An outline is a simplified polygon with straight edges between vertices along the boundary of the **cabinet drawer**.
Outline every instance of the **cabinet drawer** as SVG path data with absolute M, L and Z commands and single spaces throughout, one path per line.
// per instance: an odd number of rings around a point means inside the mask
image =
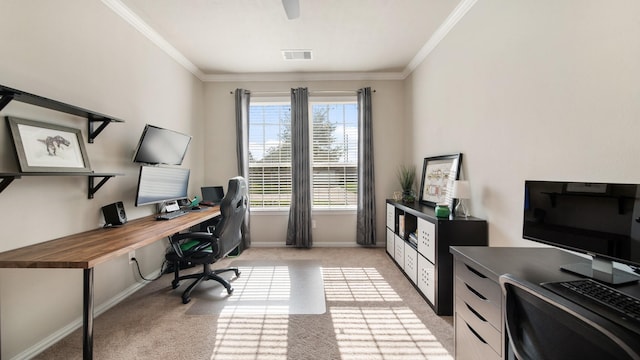
M 395 250 L 394 241 L 395 235 L 392 230 L 387 228 L 386 231 L 386 250 L 389 255 L 393 257 L 395 256 Z
M 424 257 L 422 255 L 418 255 L 418 287 L 423 294 L 428 300 L 431 304 L 435 305 L 435 266 Z
M 394 258 L 400 267 L 404 270 L 404 247 L 405 243 L 403 239 L 396 235 L 394 235 L 394 245 L 395 249 L 394 254 Z
M 464 321 L 475 333 L 476 336 L 487 344 L 499 355 L 501 355 L 501 347 L 502 343 L 501 332 L 494 327 L 495 325 L 490 323 L 480 312 L 463 299 L 456 297 L 455 302 L 456 310 L 455 308 L 456 315 L 461 317 Z
M 435 243 L 436 239 L 435 230 L 435 224 L 427 221 L 421 218 L 418 218 L 417 225 L 418 249 L 419 254 L 420 253 L 433 263 L 435 263 Z
M 502 296 L 500 285 L 486 276 L 480 271 L 461 261 L 455 261 L 455 265 L 454 274 L 477 292 L 481 296 L 493 303 L 499 308 L 501 308 Z
M 386 226 L 393 231 L 395 231 L 395 206 L 394 206 L 390 204 L 386 204 Z
M 417 284 L 418 264 L 418 254 L 416 249 L 411 246 L 408 242 L 405 242 L 404 257 L 404 270 L 407 275 L 411 281 L 415 284 Z
M 480 292 L 464 281 L 465 279 L 455 278 L 455 289 L 456 301 L 459 301 L 463 302 L 474 309 L 480 317 L 490 324 L 499 331 L 501 331 L 501 323 L 502 317 L 500 303 L 496 303 L 490 300 Z
M 463 317 L 456 313 L 455 320 L 455 360 L 497 360 L 501 359 L 501 356 L 493 350 L 485 340 L 480 338 L 471 325 L 467 323 Z

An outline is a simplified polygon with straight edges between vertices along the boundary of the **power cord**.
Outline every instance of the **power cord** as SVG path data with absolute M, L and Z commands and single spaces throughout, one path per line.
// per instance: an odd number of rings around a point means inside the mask
M 140 267 L 138 260 L 134 257 L 130 259 L 135 263 L 137 270 L 138 273 L 141 279 L 142 279 L 149 282 L 157 280 L 165 274 L 167 261 L 165 259 L 163 262 L 161 266 L 159 275 L 156 277 L 152 279 L 148 279 L 144 276 L 143 276 L 141 272 Z

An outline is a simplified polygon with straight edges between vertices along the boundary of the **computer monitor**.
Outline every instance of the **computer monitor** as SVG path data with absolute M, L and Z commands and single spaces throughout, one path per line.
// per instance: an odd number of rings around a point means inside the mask
M 202 196 L 202 200 L 206 203 L 219 204 L 222 200 L 224 196 L 224 191 L 222 186 L 205 186 L 201 188 Z
M 188 186 L 190 171 L 189 169 L 168 167 L 148 166 L 141 166 L 140 170 L 135 202 L 135 206 L 139 206 L 160 203 L 188 198 Z
M 133 161 L 138 163 L 149 164 L 181 165 L 185 156 L 192 137 L 189 135 L 163 128 L 147 124 L 144 129 L 135 151 Z
M 570 250 L 579 252 L 592 256 L 592 264 L 566 264 L 561 269 L 613 284 L 619 284 L 638 281 L 638 276 L 613 268 L 613 262 L 626 264 L 636 268 L 640 267 L 640 184 L 571 182 L 563 181 L 539 181 L 527 180 L 525 182 L 524 207 L 523 238 Z

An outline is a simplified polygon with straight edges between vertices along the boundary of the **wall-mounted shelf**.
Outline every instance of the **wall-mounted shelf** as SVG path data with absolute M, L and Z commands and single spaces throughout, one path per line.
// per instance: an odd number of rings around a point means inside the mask
M 45 173 L 35 172 L 33 173 L 0 173 L 0 193 L 10 184 L 16 179 L 18 179 L 24 176 L 86 176 L 88 179 L 88 199 L 93 199 L 94 195 L 110 178 L 123 175 L 124 174 L 108 173 L 78 172 L 61 172 L 57 173 L 49 172 Z M 95 178 L 100 178 L 100 181 L 95 185 Z
M 13 100 L 58 111 L 82 117 L 87 119 L 88 137 L 88 143 L 93 143 L 95 138 L 102 132 L 107 125 L 113 122 L 124 122 L 124 121 L 113 117 L 98 113 L 43 97 L 5 86 L 0 85 L 0 111 Z M 95 123 L 101 123 L 96 129 Z

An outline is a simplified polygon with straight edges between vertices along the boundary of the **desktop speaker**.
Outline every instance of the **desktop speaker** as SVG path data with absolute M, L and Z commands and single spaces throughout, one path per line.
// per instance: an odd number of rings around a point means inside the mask
M 125 224 L 127 220 L 123 203 L 121 202 L 117 202 L 102 207 L 102 210 L 106 224 L 114 226 L 117 225 L 121 225 Z

